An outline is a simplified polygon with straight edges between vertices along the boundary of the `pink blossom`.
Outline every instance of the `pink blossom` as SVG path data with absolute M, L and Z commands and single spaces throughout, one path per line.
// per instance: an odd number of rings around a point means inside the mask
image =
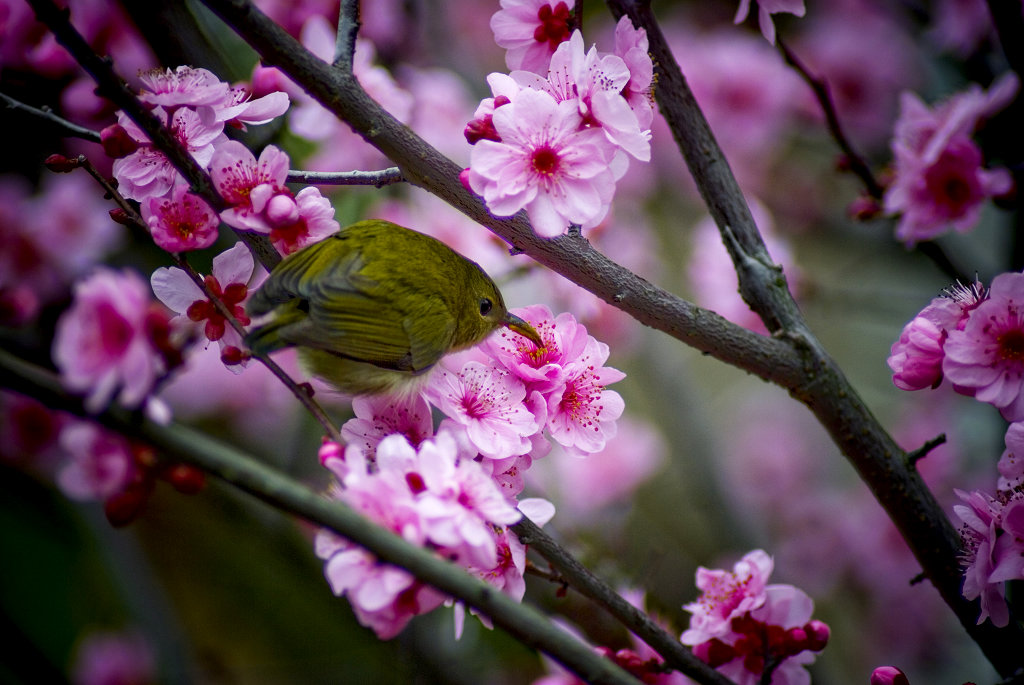
M 102 429 L 91 423 L 77 422 L 65 426 L 61 431 L 59 439 L 61 446 L 69 457 L 57 475 L 57 483 L 60 489 L 67 497 L 77 500 L 104 500 L 122 491 L 134 478 L 136 469 L 130 446 L 118 435 Z
M 606 390 L 606 386 L 624 378 L 625 374 L 613 368 L 603 366 L 609 355 L 608 346 L 591 339 L 579 359 L 566 367 L 565 383 L 548 396 L 548 420 L 547 427 L 553 439 L 564 447 L 584 453 L 593 453 L 603 449 L 608 439 L 614 437 L 616 430 L 616 421 L 624 411 L 624 403 L 618 392 Z
M 240 372 L 246 362 L 241 353 L 244 346 L 241 337 L 220 313 L 203 291 L 184 270 L 177 267 L 159 267 L 151 277 L 151 284 L 156 297 L 178 315 L 174 322 L 183 323 L 187 320 L 196 324 L 203 324 L 203 335 L 209 341 L 219 343 L 223 362 L 236 373 Z M 244 243 L 239 243 L 213 258 L 212 273 L 204 278 L 205 286 L 218 297 L 241 325 L 248 325 L 250 320 L 245 312 L 244 304 L 249 294 L 248 284 L 254 271 L 254 261 L 251 253 Z
M 141 213 L 157 245 L 170 252 L 178 252 L 209 248 L 216 240 L 219 221 L 217 214 L 198 196 L 191 193 L 186 183 L 175 185 L 169 196 L 151 197 L 141 203 Z
M 610 167 L 615 149 L 599 129 L 581 129 L 582 119 L 574 102 L 566 101 L 558 103 L 546 92 L 523 88 L 509 104 L 497 108 L 493 115 L 493 124 L 502 141 L 481 140 L 473 147 L 468 178 L 472 189 L 483 196 L 490 211 L 499 216 L 511 216 L 525 207 L 535 230 L 542 236 L 553 237 L 563 233 L 571 222 L 590 227 L 600 222 L 607 213 L 614 191 L 616 177 Z
M 647 130 L 653 121 L 653 63 L 648 51 L 649 47 L 645 28 L 634 28 L 628 16 L 622 16 L 616 26 L 614 35 L 615 41 L 615 54 L 623 60 L 629 71 L 629 80 L 622 89 L 622 95 L 626 100 L 636 117 L 640 129 Z
M 547 69 L 551 56 L 562 42 L 568 39 L 571 29 L 571 13 L 575 7 L 575 0 L 564 1 L 540 0 L 500 0 L 501 9 L 491 17 L 490 24 L 497 44 L 506 50 L 506 64 L 510 70 L 521 69 L 543 74 Z
M 1006 273 L 995 277 L 989 290 L 989 297 L 978 305 L 971 314 L 962 330 L 950 331 L 944 348 L 943 373 L 959 390 L 972 394 L 980 401 L 991 404 L 998 408 L 1007 420 L 1015 421 L 1024 419 L 1024 318 L 1024 311 L 1019 311 L 1024 302 L 1024 273 Z
M 528 307 L 514 309 L 513 313 L 533 325 L 545 346 L 539 349 L 526 338 L 501 329 L 486 340 L 483 346 L 484 351 L 523 381 L 530 390 L 536 390 L 546 394 L 564 383 L 566 376 L 565 367 L 581 357 L 590 338 L 585 327 L 578 323 L 571 313 L 563 312 L 556 317 L 546 305 L 532 305 Z
M 230 207 L 221 212 L 221 219 L 232 227 L 264 233 L 269 233 L 272 227 L 268 222 L 265 213 L 267 205 L 274 196 L 285 191 L 289 161 L 288 155 L 275 146 L 267 146 L 261 153 L 258 161 L 250 150 L 237 141 L 229 141 L 218 147 L 210 162 L 210 174 L 218 192 Z
M 769 43 L 775 45 L 775 27 L 771 15 L 782 12 L 789 13 L 799 17 L 804 16 L 805 12 L 804 0 L 758 0 L 757 4 L 759 11 L 758 17 L 759 25 L 762 34 Z M 750 6 L 750 0 L 740 0 L 740 4 L 733 22 L 738 24 L 744 21 L 749 14 Z
M 899 388 L 907 391 L 939 386 L 943 378 L 942 365 L 945 356 L 944 345 L 949 331 L 957 329 L 966 316 L 964 311 L 953 299 L 940 297 L 935 299 L 903 328 L 898 340 L 893 343 L 887 363 L 893 372 L 893 383 Z
M 135 272 L 101 268 L 75 286 L 73 304 L 59 318 L 53 347 L 53 357 L 66 387 L 73 391 L 87 393 L 86 406 L 91 411 L 97 411 L 107 404 L 120 386 L 119 401 L 127 406 L 136 407 L 145 399 L 159 375 L 165 370 L 165 364 L 156 347 L 150 333 L 154 323 L 149 292 L 144 282 Z
M 140 202 L 150 197 L 165 195 L 176 183 L 185 181 L 170 161 L 163 153 L 154 148 L 144 133 L 122 113 L 118 121 L 132 137 L 142 145 L 132 154 L 114 161 L 112 173 L 123 196 Z M 152 110 L 165 125 L 169 125 L 171 132 L 192 156 L 200 166 L 205 167 L 209 164 L 214 154 L 214 146 L 227 139 L 223 134 L 223 123 L 204 123 L 195 110 L 183 107 L 175 110 L 168 123 L 167 114 L 161 106 Z
M 229 86 L 207 69 L 179 66 L 175 69 L 156 69 L 141 73 L 139 77 L 145 87 L 139 95 L 139 99 L 152 105 L 160 106 L 170 109 L 181 106 L 199 107 L 220 105 L 226 101 L 229 95 Z
M 1024 579 L 1024 494 L 1017 491 L 1000 491 L 995 498 L 981 491 L 967 492 L 956 489 L 956 493 L 965 504 L 954 506 L 954 511 L 964 524 L 960 531 L 965 546 L 963 596 L 969 600 L 980 598 L 981 610 L 978 620 L 979 624 L 988 619 L 998 628 L 1008 625 L 1010 616 L 1005 597 L 1005 581 Z
M 306 187 L 293 196 L 286 185 L 289 162 L 287 154 L 274 146 L 268 146 L 261 152 L 259 160 L 241 143 L 231 141 L 219 147 L 211 162 L 211 176 L 220 194 L 231 207 L 221 212 L 221 219 L 232 227 L 268 234 L 275 247 L 283 254 L 290 254 L 339 230 L 339 225 L 334 219 L 334 207 L 313 187 Z
M 527 392 L 522 382 L 506 370 L 471 361 L 457 369 L 441 368 L 431 376 L 426 393 L 434 405 L 464 429 L 470 441 L 483 456 L 493 459 L 501 459 L 527 453 L 531 447 L 529 437 L 540 430 L 536 418 L 526 406 Z
M 412 446 L 417 446 L 434 433 L 430 407 L 426 400 L 420 395 L 415 395 L 405 399 L 397 399 L 391 396 L 358 396 L 352 399 L 352 409 L 355 416 L 344 424 L 341 429 L 341 434 L 346 443 L 358 445 L 367 456 L 372 458 L 377 446 L 383 438 L 396 433 L 403 435 Z
M 249 90 L 241 86 L 235 86 L 230 89 L 227 97 L 222 105 L 215 109 L 215 121 L 223 121 L 245 131 L 245 124 L 257 125 L 264 124 L 283 114 L 288 110 L 290 103 L 287 93 L 280 91 L 272 92 L 260 97 L 252 98 Z
M 714 638 L 726 635 L 730 629 L 731 620 L 763 605 L 766 599 L 765 589 L 773 568 L 772 558 L 762 550 L 754 550 L 735 563 L 732 571 L 713 570 L 700 566 L 696 573 L 696 586 L 702 593 L 696 602 L 683 606 L 691 615 L 690 626 L 680 637 L 684 645 L 696 645 Z
M 940 46 L 952 51 L 961 57 L 966 58 L 985 40 L 993 35 L 992 16 L 985 0 L 939 0 L 931 13 L 931 26 L 928 31 L 928 36 Z
M 623 59 L 613 54 L 599 55 L 594 45 L 586 53 L 581 31 L 575 30 L 569 40 L 559 45 L 552 58 L 547 78 L 543 79 L 535 74 L 523 71 L 512 72 L 511 77 L 522 86 L 548 92 L 557 102 L 572 101 L 578 106 L 583 125 L 601 128 L 611 143 L 641 161 L 650 161 L 649 131 L 641 131 L 636 115 L 621 92 L 630 81 L 631 73 Z
M 902 94 L 900 117 L 895 126 L 891 145 L 895 160 L 895 177 L 883 198 L 887 213 L 901 216 L 896 237 L 911 246 L 919 240 L 928 240 L 951 228 L 959 232 L 969 231 L 978 222 L 983 202 L 988 198 L 1008 192 L 1012 186 L 1012 178 L 1005 169 L 991 170 L 983 169 L 981 149 L 969 138 L 982 119 L 994 114 L 1007 105 L 1016 93 L 1019 83 L 1012 74 L 998 80 L 986 94 L 975 85 L 930 109 L 910 92 Z
M 144 685 L 158 682 L 158 676 L 152 648 L 142 636 L 134 633 L 110 633 L 91 633 L 82 638 L 76 646 L 74 659 L 71 669 L 71 682 L 75 685 L 106 685 L 121 684 Z
M 1008 491 L 1020 486 L 1024 481 L 1024 422 L 1013 422 L 1007 429 L 1004 440 L 1006 448 L 997 464 L 1000 475 L 997 485 L 999 490 Z

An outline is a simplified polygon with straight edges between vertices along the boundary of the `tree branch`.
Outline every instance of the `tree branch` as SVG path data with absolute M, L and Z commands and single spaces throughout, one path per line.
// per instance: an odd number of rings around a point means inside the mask
M 386 169 L 371 171 L 326 172 L 293 170 L 288 171 L 288 181 L 313 185 L 371 185 L 377 188 L 400 183 L 405 181 L 400 169 L 396 167 L 391 167 Z

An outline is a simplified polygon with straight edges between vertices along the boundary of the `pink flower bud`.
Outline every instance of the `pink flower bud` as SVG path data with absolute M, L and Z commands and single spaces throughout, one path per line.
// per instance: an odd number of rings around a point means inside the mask
M 898 668 L 891 666 L 883 666 L 875 669 L 870 676 L 870 685 L 909 685 L 909 681 L 905 674 Z
M 80 163 L 78 158 L 72 158 L 59 154 L 51 154 L 44 161 L 44 165 L 51 171 L 58 173 L 68 173 L 78 167 Z
M 813 651 L 821 651 L 828 643 L 830 636 L 830 627 L 822 621 L 815 619 L 806 624 L 802 629 L 806 632 L 807 638 L 806 649 Z
M 266 216 L 269 223 L 273 226 L 286 226 L 295 223 L 300 218 L 299 209 L 294 199 L 288 194 L 281 193 L 273 196 L 266 205 Z

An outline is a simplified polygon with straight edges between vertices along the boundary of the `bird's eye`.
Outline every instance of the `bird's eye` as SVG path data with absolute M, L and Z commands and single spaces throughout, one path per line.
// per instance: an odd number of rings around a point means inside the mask
M 481 316 L 487 316 L 491 312 L 493 305 L 492 301 L 487 298 L 481 298 L 479 305 L 479 309 Z

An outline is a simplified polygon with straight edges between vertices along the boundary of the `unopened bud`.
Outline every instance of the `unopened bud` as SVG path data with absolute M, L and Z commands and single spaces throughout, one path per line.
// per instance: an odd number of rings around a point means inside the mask
M 70 158 L 61 154 L 52 154 L 44 160 L 44 165 L 51 171 L 58 173 L 69 173 L 80 166 L 80 162 L 79 158 Z
M 123 158 L 135 152 L 139 147 L 139 143 L 130 136 L 125 128 L 118 124 L 113 124 L 103 129 L 100 133 L 102 147 L 105 153 L 110 157 L 116 159 Z
M 111 219 L 116 223 L 127 226 L 132 225 L 132 220 L 124 209 L 120 208 L 113 208 L 108 212 Z
M 138 482 L 130 485 L 123 491 L 107 499 L 104 504 L 104 512 L 110 524 L 116 527 L 123 527 L 134 521 L 142 512 L 152 491 L 152 487 L 146 482 Z
M 820 651 L 826 647 L 830 637 L 830 627 L 822 621 L 815 619 L 806 624 L 802 629 L 806 632 L 807 638 L 806 649 L 813 651 Z
M 909 681 L 906 675 L 898 668 L 891 666 L 883 666 L 875 669 L 870 676 L 870 685 L 909 685 Z
M 172 466 L 164 472 L 163 477 L 179 492 L 183 494 L 195 494 L 202 490 L 205 485 L 205 476 L 204 472 L 197 468 L 187 464 L 180 463 Z

